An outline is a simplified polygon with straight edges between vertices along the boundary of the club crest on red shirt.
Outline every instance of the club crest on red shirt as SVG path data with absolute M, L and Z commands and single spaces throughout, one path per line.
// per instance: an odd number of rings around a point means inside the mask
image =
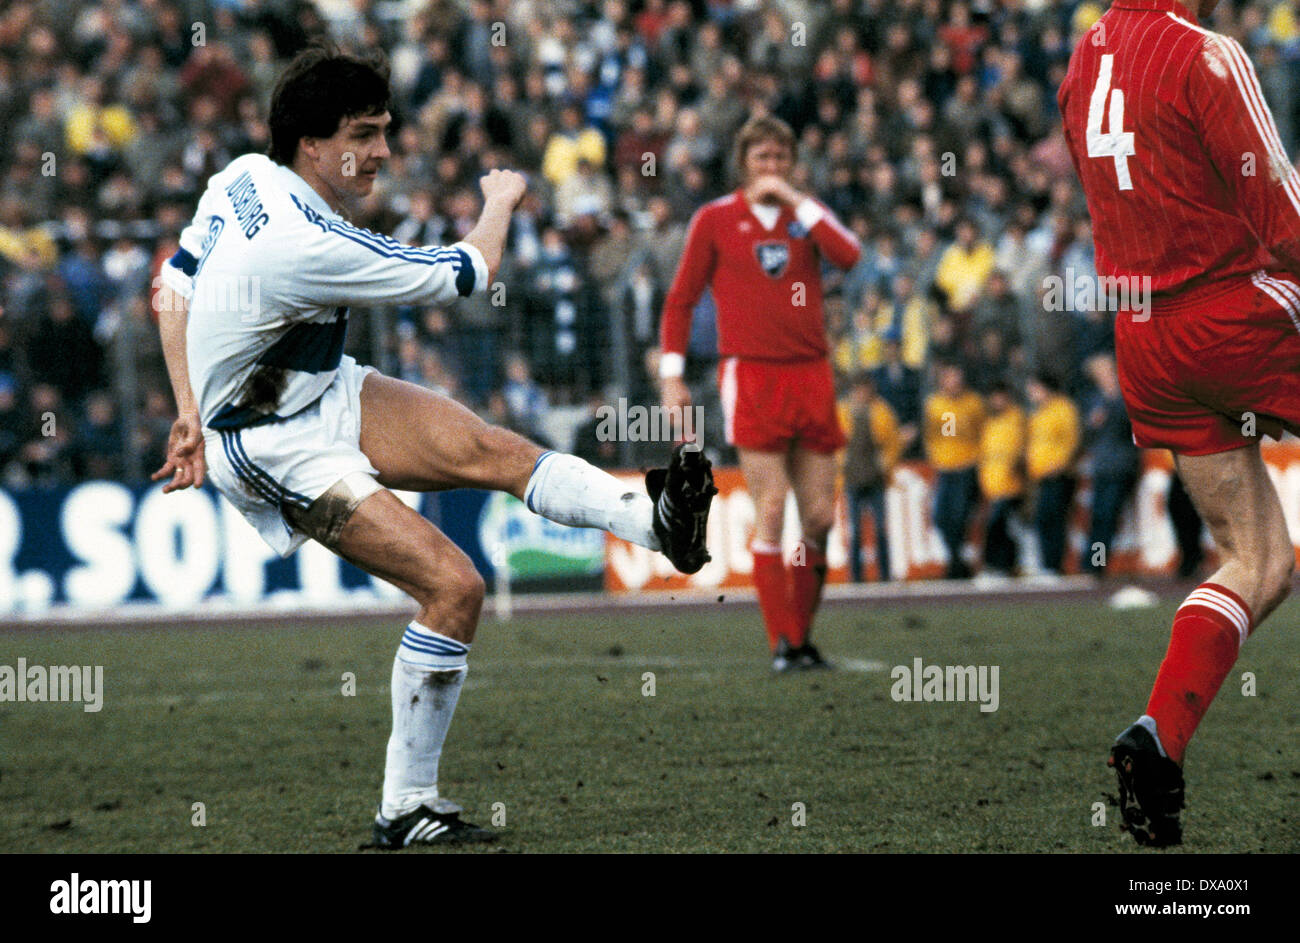
M 755 244 L 755 251 L 757 259 L 761 267 L 767 275 L 773 278 L 780 278 L 788 266 L 790 258 L 789 245 L 783 242 L 760 242 Z

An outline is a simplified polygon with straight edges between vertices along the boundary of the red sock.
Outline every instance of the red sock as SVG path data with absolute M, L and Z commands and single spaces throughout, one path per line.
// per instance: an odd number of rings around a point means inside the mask
M 792 608 L 795 622 L 796 638 L 791 640 L 791 644 L 797 647 L 803 645 L 807 640 L 813 618 L 820 601 L 826 575 L 827 566 L 825 553 L 804 539 L 800 544 L 789 570 Z M 801 559 L 803 564 L 795 565 Z
M 1227 587 L 1206 582 L 1193 591 L 1176 612 L 1169 646 L 1156 678 L 1146 711 L 1156 722 L 1159 739 L 1169 757 L 1181 766 L 1186 746 L 1237 658 L 1238 650 L 1251 630 L 1251 613 L 1239 596 Z
M 770 648 L 775 651 L 779 640 L 783 638 L 792 645 L 796 644 L 793 640 L 795 619 L 789 601 L 786 570 L 779 547 L 756 544 L 751 548 L 753 559 L 753 574 Z

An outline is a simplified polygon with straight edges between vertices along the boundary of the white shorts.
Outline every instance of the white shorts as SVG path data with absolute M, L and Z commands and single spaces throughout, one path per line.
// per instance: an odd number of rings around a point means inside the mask
M 359 448 L 361 414 L 360 394 L 364 378 L 376 369 L 358 365 L 353 357 L 343 356 L 334 380 L 317 401 L 290 418 L 239 430 L 220 431 L 205 428 L 205 453 L 210 480 L 279 555 L 288 556 L 310 538 L 287 523 L 282 509 L 287 505 L 303 510 L 343 478 L 356 472 L 373 477 L 379 474 Z

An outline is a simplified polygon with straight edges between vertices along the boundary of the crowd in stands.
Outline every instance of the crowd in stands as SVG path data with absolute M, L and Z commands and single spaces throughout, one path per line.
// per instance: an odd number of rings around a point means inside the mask
M 524 169 L 532 187 L 513 224 L 500 297 L 476 297 L 445 308 L 396 308 L 354 313 L 348 350 L 363 361 L 453 396 L 493 420 L 613 466 L 642 458 L 590 438 L 596 426 L 582 410 L 617 400 L 653 403 L 658 316 L 695 209 L 735 186 L 729 155 L 735 132 L 750 114 L 775 113 L 798 135 L 797 187 L 822 198 L 863 241 L 862 260 L 848 273 L 827 272 L 827 319 L 848 420 L 869 401 L 885 403 L 898 438 L 877 449 L 889 461 L 926 457 L 939 472 L 939 525 L 951 547 L 982 498 L 991 506 L 989 565 L 1012 569 L 1001 521 L 1027 493 L 1049 569 L 1081 454 L 1111 505 L 1123 505 L 1136 462 L 1113 381 L 1111 311 L 1052 309 L 1041 302 L 1046 278 L 1094 275 L 1090 225 L 1059 126 L 1055 95 L 1075 41 L 1105 10 L 1097 0 L 160 0 L 17 0 L 0 10 L 0 485 L 55 484 L 99 477 L 138 481 L 161 462 L 172 405 L 151 308 L 154 281 L 209 176 L 238 154 L 266 149 L 268 95 L 281 65 L 313 39 L 386 52 L 392 68 L 392 159 L 354 222 L 416 244 L 450 243 L 468 232 L 480 206 L 477 177 L 494 166 Z M 1288 153 L 1295 149 L 1300 13 L 1292 0 L 1222 3 L 1209 26 L 1240 38 L 1254 59 Z M 714 416 L 714 337 L 707 298 L 695 319 L 689 380 Z M 944 413 L 956 415 L 958 436 L 935 435 Z M 1114 517 L 1104 508 L 1093 524 L 1105 535 Z

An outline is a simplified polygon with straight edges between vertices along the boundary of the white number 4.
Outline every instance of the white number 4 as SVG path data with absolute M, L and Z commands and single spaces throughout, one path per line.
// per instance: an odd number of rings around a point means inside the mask
M 1114 54 L 1102 55 L 1098 78 L 1089 102 L 1086 133 L 1087 155 L 1092 158 L 1114 158 L 1119 190 L 1129 190 L 1133 188 L 1127 161 L 1129 157 L 1135 156 L 1134 133 L 1123 131 L 1124 97 L 1121 89 L 1111 89 Z M 1107 108 L 1106 100 L 1109 93 L 1109 132 L 1102 132 L 1103 111 Z

